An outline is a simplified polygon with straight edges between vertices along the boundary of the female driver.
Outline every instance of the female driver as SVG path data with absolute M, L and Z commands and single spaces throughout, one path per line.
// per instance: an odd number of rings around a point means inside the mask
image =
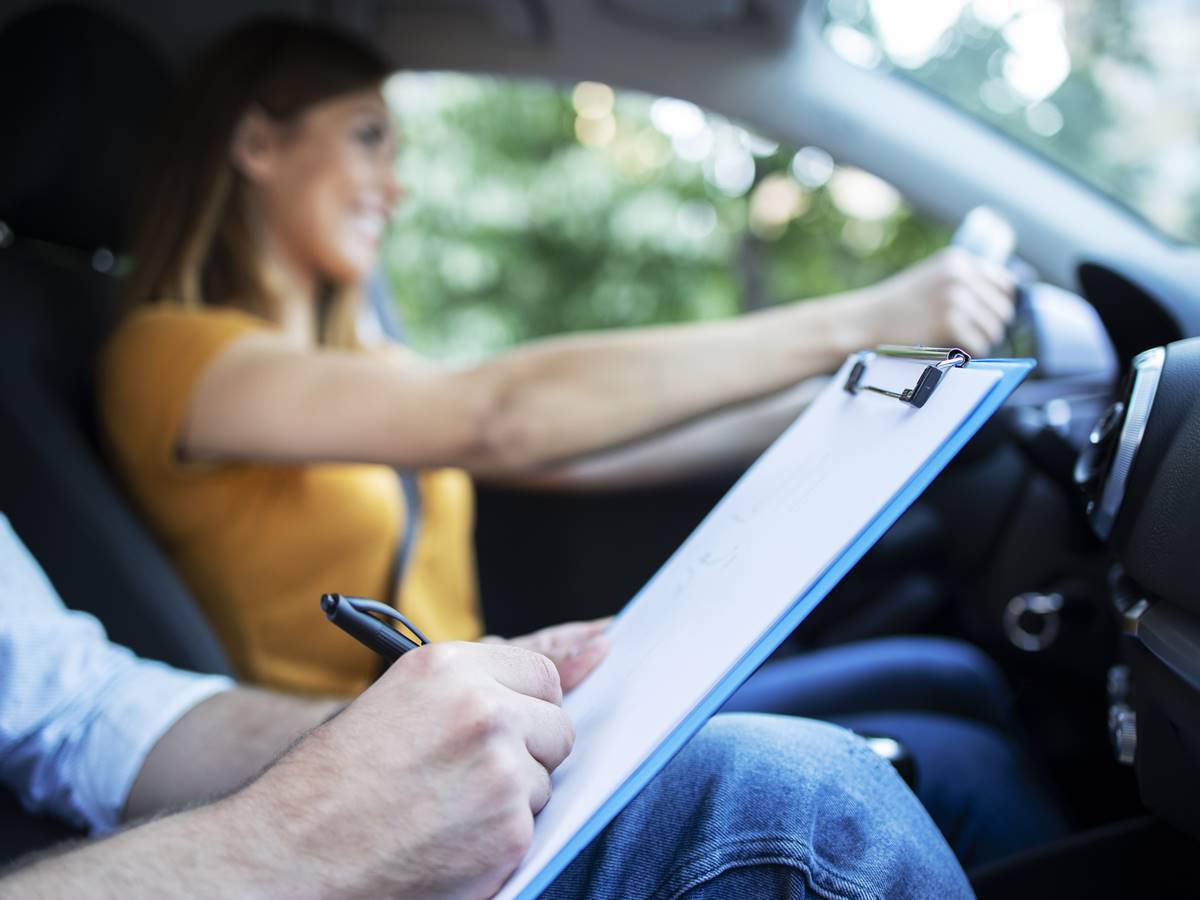
M 102 362 L 101 414 L 117 468 L 225 642 L 243 678 L 291 690 L 348 693 L 364 688 L 379 666 L 371 653 L 317 620 L 317 597 L 330 590 L 391 600 L 435 639 L 473 639 L 483 633 L 473 584 L 471 475 L 499 478 L 565 478 L 597 453 L 722 414 L 732 406 L 772 395 L 839 364 L 849 351 L 884 340 L 986 346 L 999 336 L 1011 309 L 1006 279 L 949 251 L 870 290 L 763 311 L 728 321 L 576 335 L 534 343 L 469 368 L 444 366 L 401 348 L 365 348 L 356 332 L 362 283 L 375 266 L 381 234 L 403 192 L 394 175 L 396 139 L 380 85 L 391 69 L 388 61 L 349 37 L 293 22 L 262 22 L 243 27 L 216 45 L 186 82 L 149 181 L 126 289 L 134 307 L 111 340 Z M 395 469 L 416 471 L 422 507 L 421 527 L 398 586 L 393 567 L 406 526 L 406 506 Z M 751 429 L 709 427 L 706 454 L 737 451 Z

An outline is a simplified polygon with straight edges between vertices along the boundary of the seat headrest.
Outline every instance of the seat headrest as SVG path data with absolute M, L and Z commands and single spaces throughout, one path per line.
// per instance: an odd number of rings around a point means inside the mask
M 172 80 L 167 66 L 142 37 L 97 10 L 71 4 L 52 4 L 18 17 L 0 32 L 0 134 L 0 218 L 20 240 L 28 237 L 88 250 L 100 247 L 123 250 L 142 161 Z

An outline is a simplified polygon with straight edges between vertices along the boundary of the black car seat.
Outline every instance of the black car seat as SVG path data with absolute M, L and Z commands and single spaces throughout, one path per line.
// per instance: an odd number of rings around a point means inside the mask
M 73 5 L 52 5 L 15 19 L 0 32 L 0 109 L 0 181 L 0 506 L 69 606 L 93 613 L 105 624 L 111 637 L 139 654 L 191 670 L 230 673 L 229 661 L 188 593 L 115 484 L 97 446 L 92 405 L 94 356 L 116 312 L 114 270 L 121 252 L 140 159 L 171 76 L 168 69 L 139 36 L 95 10 Z M 63 834 L 21 815 L 10 794 L 0 795 L 0 860 Z

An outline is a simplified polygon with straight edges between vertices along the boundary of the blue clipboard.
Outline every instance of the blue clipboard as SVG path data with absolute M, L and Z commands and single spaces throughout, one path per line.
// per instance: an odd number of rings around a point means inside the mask
M 782 643 L 926 489 L 973 436 L 990 419 L 1037 364 L 1032 359 L 973 359 L 956 349 L 882 347 L 876 353 L 926 360 L 930 363 L 913 389 L 895 393 L 861 383 L 871 353 L 861 354 L 844 387 L 854 393 L 860 390 L 875 391 L 919 407 L 930 395 L 948 366 L 969 364 L 972 369 L 990 369 L 1002 375 L 964 421 L 912 477 L 778 621 L 758 640 L 627 780 L 610 797 L 518 894 L 519 900 L 538 897 L 574 859 L 667 764 Z

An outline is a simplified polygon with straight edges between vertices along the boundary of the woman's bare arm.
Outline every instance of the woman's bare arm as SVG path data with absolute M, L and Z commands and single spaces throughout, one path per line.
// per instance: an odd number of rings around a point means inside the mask
M 411 353 L 380 355 L 298 349 L 273 335 L 253 335 L 240 339 L 212 363 L 196 386 L 180 450 L 189 460 L 362 461 L 405 466 L 458 465 L 479 473 L 514 474 L 629 442 L 718 409 L 783 389 L 809 375 L 831 368 L 859 341 L 854 323 L 834 324 L 820 301 L 721 322 L 569 336 L 530 344 L 469 369 L 432 364 Z
M 733 473 L 750 464 L 805 410 L 829 379 L 819 375 L 776 394 L 723 410 L 657 435 L 624 446 L 582 457 L 520 476 L 489 478 L 489 483 L 521 489 L 552 491 L 586 491 L 647 488 L 680 483 L 691 479 Z
M 781 307 L 725 321 L 575 335 L 535 342 L 468 369 L 434 365 L 411 353 L 388 356 L 303 350 L 267 334 L 244 337 L 215 360 L 197 385 L 179 448 L 185 458 L 196 460 L 361 461 L 406 466 L 455 465 L 482 475 L 513 476 L 629 443 L 724 408 L 774 393 L 837 366 L 848 352 L 891 335 L 898 341 L 929 333 L 928 342 L 953 339 L 957 320 L 965 343 L 984 344 L 998 335 L 1011 304 L 996 280 L 954 253 L 944 253 L 880 286 L 857 293 Z M 945 308 L 935 320 L 908 321 L 907 307 L 923 310 L 930 304 Z

